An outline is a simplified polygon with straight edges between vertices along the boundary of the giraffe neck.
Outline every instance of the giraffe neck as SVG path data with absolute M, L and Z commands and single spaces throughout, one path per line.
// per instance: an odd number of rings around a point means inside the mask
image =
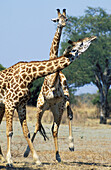
M 55 72 L 63 69 L 69 65 L 70 63 L 71 65 L 72 59 L 71 61 L 68 57 L 62 56 L 56 59 L 48 60 L 40 62 L 36 61 L 38 62 L 31 62 L 27 63 L 28 68 L 30 67 L 31 69 L 32 79 L 37 79 L 37 78 L 45 76 Z
M 58 57 L 58 51 L 60 39 L 62 31 L 62 27 L 58 26 L 56 32 L 54 36 L 50 50 L 50 59 L 53 59 Z
M 31 83 L 36 79 L 47 75 L 55 72 L 61 70 L 69 65 L 72 61 L 70 61 L 70 59 L 64 56 L 62 56 L 56 59 L 44 61 L 41 62 L 41 61 L 26 62 L 22 62 L 18 63 L 10 68 L 8 69 L 10 70 L 12 75 L 10 76 L 12 77 L 16 80 L 13 81 L 19 84 L 22 84 L 22 88 L 26 88 L 26 87 L 30 86 Z M 17 74 L 18 73 L 20 74 Z

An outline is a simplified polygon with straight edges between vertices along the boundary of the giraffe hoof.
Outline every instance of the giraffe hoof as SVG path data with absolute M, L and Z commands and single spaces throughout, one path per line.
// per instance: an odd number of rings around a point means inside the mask
M 69 147 L 69 149 L 71 152 L 74 151 L 74 147 Z
M 7 162 L 6 167 L 11 168 L 13 167 L 13 164 L 12 163 L 8 163 Z
M 56 160 L 59 164 L 61 161 L 61 159 L 59 153 L 56 153 Z
M 27 156 L 28 158 L 29 152 L 25 151 L 24 155 L 25 159 Z
M 74 144 L 75 143 L 71 142 L 69 144 L 69 149 L 71 152 L 74 151 Z M 73 142 L 73 139 L 72 140 Z
M 36 163 L 39 167 L 40 166 L 43 164 L 38 160 L 37 159 Z

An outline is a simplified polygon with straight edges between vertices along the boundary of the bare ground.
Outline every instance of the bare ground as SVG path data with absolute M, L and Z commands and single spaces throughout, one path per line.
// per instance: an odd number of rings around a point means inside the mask
M 59 131 L 59 144 L 60 154 L 62 161 L 61 163 L 56 163 L 55 159 L 53 139 L 51 133 L 51 125 L 49 125 L 45 124 L 44 126 L 46 130 L 49 140 L 45 142 L 42 136 L 38 133 L 35 140 L 34 145 L 41 162 L 42 162 L 42 166 L 37 166 L 33 161 L 31 154 L 30 154 L 28 158 L 23 158 L 23 154 L 26 148 L 27 144 L 23 135 L 21 127 L 19 122 L 18 121 L 14 121 L 14 134 L 12 140 L 12 151 L 13 165 L 14 167 L 9 169 L 22 170 L 55 170 L 55 169 L 62 170 L 62 169 L 67 170 L 101 170 L 109 169 L 111 170 L 111 125 L 99 125 L 99 121 L 97 120 L 90 120 L 83 125 L 73 126 L 73 130 L 74 142 L 75 150 L 74 152 L 70 152 L 68 148 L 68 134 L 69 134 L 67 125 L 61 125 Z M 6 156 L 6 142 L 7 144 L 6 137 L 6 125 L 5 121 L 3 121 L 0 127 L 0 145 L 1 145 L 4 156 Z M 28 125 L 31 135 L 33 132 L 35 123 L 29 122 L 28 121 Z M 4 170 L 9 168 L 6 167 L 6 162 L 2 163 L 0 161 L 0 169 Z

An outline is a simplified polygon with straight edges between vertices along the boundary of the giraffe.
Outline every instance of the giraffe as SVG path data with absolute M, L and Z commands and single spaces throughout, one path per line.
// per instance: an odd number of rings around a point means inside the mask
M 91 37 L 87 37 L 83 39 L 76 42 L 69 41 L 71 45 L 65 50 L 63 56 L 50 60 L 38 61 L 24 62 L 20 62 L 0 72 L 0 97 L 3 101 L 4 106 L 5 108 L 1 110 L 0 111 L 0 124 L 1 122 L 5 111 L 6 117 L 6 125 L 7 145 L 7 150 L 6 159 L 8 163 L 7 166 L 12 166 L 13 163 L 11 155 L 11 141 L 13 134 L 13 120 L 14 110 L 16 109 L 18 113 L 19 118 L 23 132 L 25 138 L 30 148 L 32 154 L 33 160 L 37 163 L 35 164 L 40 165 L 41 163 L 32 143 L 29 132 L 26 119 L 26 105 L 28 98 L 29 100 L 30 95 L 29 91 L 31 83 L 36 79 L 47 75 L 58 71 L 63 69 L 69 65 L 82 53 L 87 50 L 91 43 L 96 37 L 95 36 Z M 1 157 L 2 155 L 2 151 L 0 151 Z
M 37 121 L 34 133 L 32 138 L 32 142 L 33 142 L 36 135 L 35 135 L 39 130 L 42 135 L 43 135 L 45 140 L 46 140 L 47 137 L 42 125 L 41 126 L 41 121 L 43 114 L 45 111 L 46 110 L 51 110 L 54 116 L 54 120 L 52 128 L 52 130 L 55 146 L 56 159 L 59 163 L 61 161 L 60 156 L 58 150 L 58 144 L 57 139 L 59 126 L 61 121 L 62 115 L 66 104 L 67 112 L 67 116 L 69 119 L 69 147 L 70 151 L 74 151 L 74 146 L 73 142 L 72 129 L 71 121 L 73 117 L 73 113 L 70 106 L 69 99 L 69 94 L 67 82 L 65 75 L 60 71 L 58 72 L 54 73 L 45 77 L 44 82 L 41 89 L 37 102 Z M 63 14 L 60 13 L 60 9 L 57 9 L 58 14 L 58 18 L 57 19 L 53 19 L 54 22 L 58 22 L 57 29 L 53 39 L 52 44 L 50 50 L 50 59 L 52 59 L 57 58 L 60 39 L 63 27 L 65 27 L 67 19 L 66 16 L 66 9 L 63 9 Z M 27 157 L 30 151 L 29 145 L 24 154 L 25 157 Z M 55 126 L 57 126 L 57 130 L 55 134 L 54 130 Z

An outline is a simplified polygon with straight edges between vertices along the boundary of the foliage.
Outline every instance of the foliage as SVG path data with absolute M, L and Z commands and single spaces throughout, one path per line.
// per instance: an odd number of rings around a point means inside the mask
M 79 96 L 81 100 L 81 103 L 85 104 L 85 103 L 90 106 L 92 103 L 93 98 L 94 99 L 96 94 L 92 94 L 86 93 L 87 94 L 82 94 Z
M 100 94 L 98 92 L 95 96 L 95 97 L 92 101 L 93 104 L 98 106 L 99 108 L 100 106 Z
M 36 106 L 37 102 L 37 99 L 39 95 L 39 93 L 41 89 L 44 79 L 45 78 L 40 78 L 36 80 L 32 83 L 32 85 L 30 89 L 30 93 L 31 95 L 29 100 L 27 104 L 30 105 Z
M 111 89 L 109 89 L 108 94 L 108 100 L 110 104 L 111 102 Z
M 101 103 L 100 102 L 100 94 L 99 91 L 96 95 L 95 93 L 95 97 L 92 99 L 92 103 L 95 105 L 97 105 L 97 107 L 100 107 Z M 111 101 L 111 90 L 110 88 L 108 92 L 108 97 L 109 109 L 111 112 L 111 103 L 110 105 Z
M 4 67 L 3 67 L 0 63 L 0 71 L 4 70 L 6 68 Z
M 77 101 L 74 95 L 74 94 L 76 91 L 77 90 L 73 88 L 69 88 L 70 98 L 70 103 L 73 104 L 77 104 Z

